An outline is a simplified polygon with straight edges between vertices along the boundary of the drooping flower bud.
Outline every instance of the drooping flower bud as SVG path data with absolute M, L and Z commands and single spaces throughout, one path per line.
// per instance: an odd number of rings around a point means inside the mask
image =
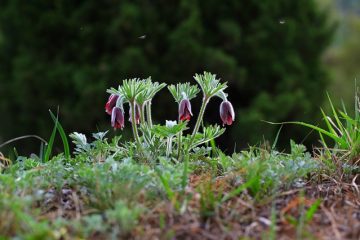
M 123 129 L 124 127 L 124 110 L 119 107 L 113 107 L 111 117 L 111 124 L 114 129 Z
M 140 123 L 140 108 L 138 104 L 136 102 L 135 107 L 135 123 L 138 124 Z M 132 111 L 130 106 L 129 112 L 130 118 L 129 116 L 129 121 L 132 122 Z
M 179 105 L 179 119 L 182 121 L 186 120 L 190 120 L 191 116 L 193 115 L 191 109 L 191 105 L 190 101 L 186 98 L 185 98 L 183 99 L 182 99 Z
M 222 102 L 220 106 L 220 116 L 223 123 L 223 125 L 231 125 L 235 119 L 235 115 L 234 110 L 232 104 L 228 101 L 226 100 Z
M 109 98 L 105 106 L 105 112 L 110 115 L 112 115 L 112 111 L 113 109 L 116 105 L 117 99 L 118 101 L 119 96 L 114 94 L 111 94 L 109 97 Z

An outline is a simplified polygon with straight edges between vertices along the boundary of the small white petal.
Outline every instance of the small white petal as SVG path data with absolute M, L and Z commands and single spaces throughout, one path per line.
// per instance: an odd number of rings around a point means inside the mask
M 169 127 L 170 128 L 176 125 L 177 123 L 177 121 L 167 120 L 166 121 L 166 127 Z

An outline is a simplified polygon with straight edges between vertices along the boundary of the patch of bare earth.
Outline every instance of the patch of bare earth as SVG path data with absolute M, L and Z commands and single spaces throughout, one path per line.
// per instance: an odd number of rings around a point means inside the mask
M 232 239 L 268 239 L 274 228 L 275 238 L 281 240 L 302 238 L 303 239 L 325 239 L 334 240 L 360 239 L 360 176 L 356 175 L 347 182 L 338 182 L 334 180 L 324 181 L 320 184 L 308 184 L 303 187 L 279 192 L 275 198 L 266 198 L 255 201 L 251 195 L 246 191 L 235 197 L 216 205 L 206 217 L 201 210 L 201 188 L 211 181 L 208 175 L 203 176 L 193 175 L 190 180 L 190 185 L 184 195 L 177 195 L 175 199 L 187 199 L 187 204 L 179 205 L 182 201 L 164 201 L 147 203 L 144 198 L 140 196 L 139 203 L 148 206 L 148 210 L 144 212 L 135 228 L 125 239 L 207 239 L 211 240 Z M 80 219 L 82 216 L 92 214 L 92 210 L 86 208 L 87 203 L 86 197 L 78 191 L 65 186 L 59 193 L 50 188 L 45 195 L 45 203 L 41 203 L 43 211 L 41 218 L 50 219 L 62 218 L 73 219 Z M 222 196 L 234 188 L 234 180 L 233 176 L 218 178 L 212 182 L 211 189 L 215 196 Z M 291 223 L 291 217 L 301 224 L 300 215 L 301 209 L 306 211 L 318 198 L 322 201 L 310 221 L 303 222 L 301 226 Z M 99 233 L 94 232 L 93 239 L 107 239 Z M 272 209 L 275 209 L 276 216 L 274 225 L 271 216 Z
M 200 197 L 197 190 L 200 183 L 206 181 L 206 177 L 192 176 L 191 185 L 187 192 L 191 196 L 185 210 L 175 206 L 170 202 L 161 202 L 141 218 L 138 226 L 132 233 L 132 239 L 242 239 L 268 239 L 272 226 L 275 230 L 277 239 L 295 239 L 300 236 L 304 239 L 360 239 L 360 194 L 359 189 L 360 177 L 356 176 L 348 183 L 339 183 L 335 181 L 331 181 L 316 185 L 308 185 L 302 188 L 280 192 L 275 199 L 254 202 L 253 198 L 245 192 L 238 196 L 215 207 L 213 215 L 208 217 L 203 217 L 200 211 Z M 317 199 L 321 199 L 321 203 L 312 218 L 307 222 L 303 222 L 302 227 L 290 222 L 290 216 L 300 222 L 300 209 L 307 210 Z M 221 178 L 213 184 L 214 188 L 220 187 L 222 192 L 229 190 L 230 181 L 226 178 Z M 276 211 L 276 224 L 272 224 L 271 213 L 273 205 Z

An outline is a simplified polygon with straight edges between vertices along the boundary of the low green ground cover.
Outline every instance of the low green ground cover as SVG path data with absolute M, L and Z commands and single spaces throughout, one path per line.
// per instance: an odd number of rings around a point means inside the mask
M 112 115 L 112 127 L 124 128 L 124 104 L 129 104 L 134 141 L 121 141 L 121 134 L 112 139 L 107 139 L 107 132 L 101 132 L 88 136 L 76 132 L 69 135 L 76 148 L 70 153 L 68 139 L 57 117 L 52 114 L 54 122 L 54 131 L 48 143 L 37 156 L 9 158 L 0 155 L 0 239 L 187 239 L 277 239 L 282 238 L 313 239 L 333 237 L 340 239 L 355 239 L 360 236 L 359 147 L 359 119 L 357 111 L 353 119 L 345 110 L 338 113 L 333 109 L 335 120 L 323 114 L 328 130 L 321 129 L 311 124 L 298 123 L 315 129 L 320 133 L 321 147 L 310 153 L 303 145 L 290 141 L 290 153 L 276 150 L 276 142 L 253 147 L 238 153 L 226 154 L 216 147 L 215 138 L 223 133 L 224 129 L 219 126 L 203 126 L 202 117 L 211 98 L 218 96 L 227 104 L 226 85 L 221 83 L 210 73 L 194 76 L 203 93 L 203 104 L 192 133 L 188 133 L 187 121 L 192 117 L 190 101 L 201 91 L 197 87 L 186 84 L 168 87 L 179 107 L 179 121 L 170 121 L 161 126 L 151 122 L 151 99 L 164 85 L 153 83 L 150 79 L 125 81 L 118 89 L 110 89 L 109 93 L 119 95 L 108 113 Z M 224 124 L 229 125 L 234 121 L 230 105 L 220 107 L 220 117 Z M 58 132 L 63 142 L 65 152 L 51 157 L 52 145 Z M 334 143 L 327 141 L 324 135 L 328 136 Z

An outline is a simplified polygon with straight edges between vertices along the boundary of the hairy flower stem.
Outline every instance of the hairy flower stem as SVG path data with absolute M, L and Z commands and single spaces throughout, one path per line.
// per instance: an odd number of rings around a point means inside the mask
M 135 115 L 136 110 L 135 109 L 136 105 L 135 101 L 131 101 L 133 102 L 130 102 L 131 112 L 131 121 L 133 133 L 134 137 L 136 141 L 139 146 L 140 148 L 141 146 L 141 144 L 140 139 L 138 133 L 136 122 Z
M 188 175 L 188 168 L 189 158 L 189 154 L 185 154 L 183 174 L 182 177 L 182 189 L 184 192 L 187 185 Z
M 204 116 L 205 110 L 210 98 L 205 96 L 203 99 L 203 101 L 200 110 L 195 127 L 194 128 L 190 141 L 187 147 L 185 153 L 186 151 L 184 162 L 184 166 L 182 180 L 182 185 L 183 191 L 184 191 L 187 185 L 188 176 L 189 160 L 189 152 L 191 148 L 191 146 L 194 140 L 195 136 L 198 131 Z
M 151 100 L 147 102 L 146 105 L 147 120 L 150 127 L 151 129 L 152 125 L 152 121 L 151 110 Z
M 178 133 L 178 151 L 177 158 L 180 162 L 181 154 L 181 149 L 182 135 L 182 131 Z
M 143 105 L 140 105 L 140 120 L 143 125 L 145 122 L 145 104 L 141 104 Z
M 172 137 L 168 137 L 167 140 L 167 145 L 166 156 L 169 157 L 171 153 L 172 145 Z
M 203 121 L 203 117 L 205 112 L 205 110 L 210 98 L 205 96 L 203 99 L 203 101 L 200 110 L 195 127 L 194 128 L 191 137 L 188 148 L 189 151 L 192 143 L 193 143 L 195 136 L 199 129 L 202 121 Z

